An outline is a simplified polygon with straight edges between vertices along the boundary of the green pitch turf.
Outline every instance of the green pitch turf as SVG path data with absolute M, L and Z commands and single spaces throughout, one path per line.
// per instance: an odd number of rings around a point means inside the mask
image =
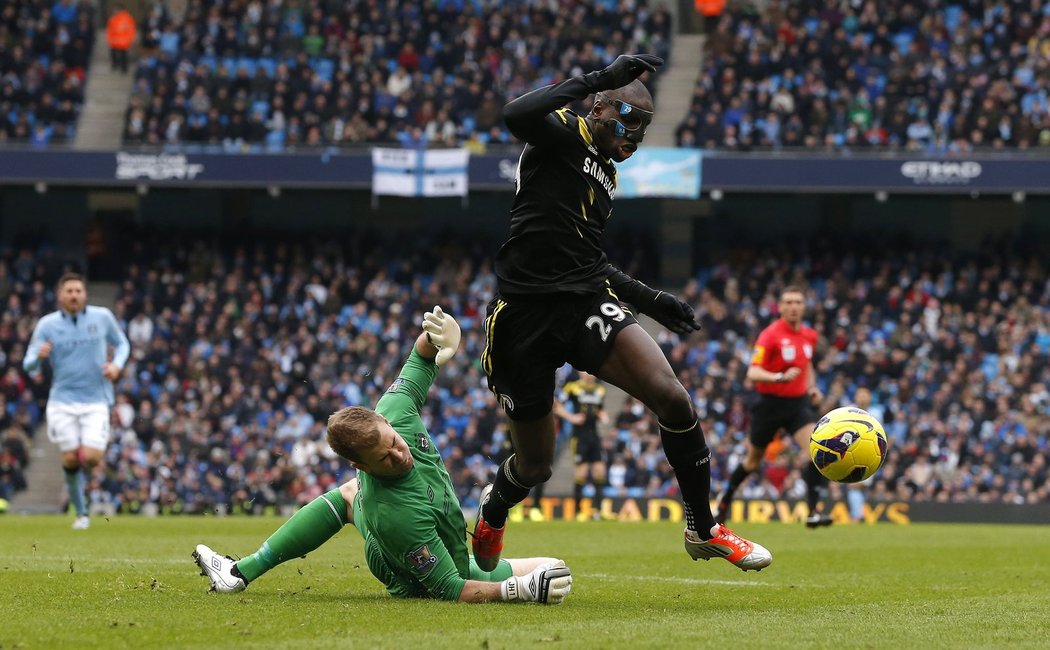
M 366 570 L 357 532 L 349 527 L 312 556 L 283 565 L 236 595 L 209 594 L 189 555 L 198 541 L 233 555 L 249 554 L 282 521 L 274 518 L 94 518 L 89 531 L 71 531 L 68 517 L 0 516 L 0 649 L 23 648 L 443 648 L 658 648 L 669 647 L 752 648 L 893 648 L 1048 647 L 1050 636 L 1050 526 L 911 525 L 839 526 L 813 531 L 789 524 L 741 525 L 738 531 L 765 544 L 774 553 L 774 565 L 759 573 L 742 573 L 724 561 L 692 562 L 682 551 L 680 525 L 591 522 L 517 523 L 508 531 L 506 556 L 556 555 L 565 559 L 574 572 L 573 592 L 564 605 L 554 607 L 496 604 L 482 606 L 392 599 Z

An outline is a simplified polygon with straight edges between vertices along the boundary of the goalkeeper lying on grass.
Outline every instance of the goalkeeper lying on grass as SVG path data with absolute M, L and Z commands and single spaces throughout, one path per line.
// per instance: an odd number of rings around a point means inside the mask
M 562 561 L 553 558 L 505 559 L 491 572 L 481 571 L 466 550 L 466 523 L 444 464 L 418 413 L 440 365 L 448 361 L 457 351 L 462 333 L 456 320 L 436 307 L 425 315 L 423 329 L 403 369 L 373 410 L 355 406 L 342 409 L 329 417 L 327 437 L 332 449 L 358 469 L 358 477 L 306 504 L 261 545 L 257 552 L 236 562 L 202 544 L 192 553 L 204 576 L 210 578 L 213 592 L 237 592 L 275 566 L 315 550 L 347 524 L 354 524 L 364 538 L 367 564 L 391 595 L 401 597 L 430 597 L 467 602 L 535 602 L 553 604 L 562 602 L 571 590 L 571 573 Z

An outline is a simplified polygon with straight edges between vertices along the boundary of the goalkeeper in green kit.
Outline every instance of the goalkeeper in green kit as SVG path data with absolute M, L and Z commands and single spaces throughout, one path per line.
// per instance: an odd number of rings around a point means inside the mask
M 237 593 L 273 567 L 316 550 L 349 523 L 362 534 L 368 567 L 394 597 L 430 597 L 463 602 L 535 602 L 551 604 L 561 603 L 571 590 L 571 573 L 562 561 L 553 558 L 503 559 L 492 572 L 481 571 L 467 551 L 465 518 L 442 460 L 419 415 L 439 366 L 449 360 L 457 351 L 462 333 L 455 319 L 437 307 L 424 315 L 423 330 L 400 373 L 373 410 L 355 406 L 342 409 L 329 417 L 327 436 L 331 448 L 358 470 L 358 477 L 305 505 L 261 545 L 258 551 L 236 562 L 200 543 L 192 554 L 203 574 L 210 579 L 212 592 Z

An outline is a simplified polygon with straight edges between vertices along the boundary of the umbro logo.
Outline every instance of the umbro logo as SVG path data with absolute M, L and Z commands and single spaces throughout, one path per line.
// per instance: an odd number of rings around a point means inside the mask
M 213 557 L 210 562 L 212 566 L 215 570 L 221 570 L 222 566 L 221 563 L 217 557 Z

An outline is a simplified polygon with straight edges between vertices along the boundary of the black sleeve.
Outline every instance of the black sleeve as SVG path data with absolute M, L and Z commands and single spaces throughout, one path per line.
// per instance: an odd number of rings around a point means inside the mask
M 635 306 L 638 310 L 644 312 L 656 299 L 659 292 L 636 280 L 609 263 L 607 281 L 610 287 L 620 300 Z
M 595 92 L 602 90 L 598 82 L 599 72 L 595 71 L 559 83 L 534 90 L 519 97 L 506 104 L 503 110 L 503 117 L 508 128 L 517 137 L 535 146 L 556 142 L 559 137 L 565 130 L 561 122 L 552 112 L 574 101 L 580 100 Z

